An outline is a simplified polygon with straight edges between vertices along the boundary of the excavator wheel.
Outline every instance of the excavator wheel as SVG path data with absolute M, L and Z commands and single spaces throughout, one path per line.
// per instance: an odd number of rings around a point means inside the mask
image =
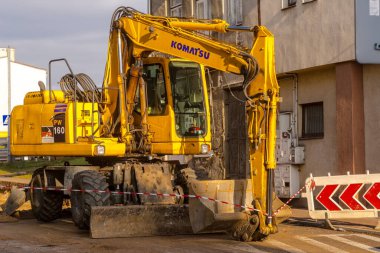
M 101 174 L 96 171 L 86 170 L 76 173 L 72 182 L 72 189 L 74 190 L 71 194 L 71 207 L 72 217 L 75 224 L 77 226 L 81 229 L 88 229 L 90 224 L 91 206 L 110 206 L 110 192 L 102 192 L 108 190 L 108 184 L 105 177 Z M 74 191 L 79 190 L 81 191 Z
M 61 215 L 63 202 L 63 191 L 51 191 L 39 189 L 34 188 L 40 188 L 45 186 L 45 178 L 43 169 L 37 169 L 33 174 L 31 182 L 30 195 L 31 204 L 33 213 L 36 218 L 40 221 L 48 222 L 52 221 L 56 219 Z M 47 187 L 56 187 L 54 178 L 49 178 L 49 174 L 47 174 Z

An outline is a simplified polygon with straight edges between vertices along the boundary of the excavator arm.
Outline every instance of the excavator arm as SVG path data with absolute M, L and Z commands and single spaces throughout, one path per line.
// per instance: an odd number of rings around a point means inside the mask
M 279 87 L 276 79 L 274 53 L 274 37 L 264 26 L 248 27 L 234 27 L 221 20 L 213 20 L 208 22 L 164 17 L 159 17 L 143 14 L 130 8 L 121 7 L 116 11 L 112 20 L 108 57 L 104 84 L 105 96 L 109 102 L 108 113 L 104 114 L 103 122 L 112 122 L 112 116 L 119 106 L 121 119 L 121 136 L 128 146 L 133 143 L 128 120 L 128 115 L 132 114 L 134 97 L 139 86 L 141 104 L 145 104 L 143 90 L 142 67 L 141 58 L 154 51 L 193 61 L 208 67 L 225 72 L 242 75 L 244 76 L 243 88 L 246 99 L 246 106 L 248 130 L 250 167 L 254 203 L 254 207 L 259 210 L 260 226 L 261 233 L 266 234 L 276 231 L 276 227 L 272 225 L 273 171 L 276 167 L 275 152 L 277 102 L 279 102 Z M 195 32 L 199 30 L 204 30 L 224 33 L 237 30 L 255 33 L 251 51 L 244 51 L 226 43 L 212 40 Z M 149 144 L 151 136 L 148 125 L 142 130 L 146 139 L 145 143 Z M 143 125 L 148 123 L 142 118 Z M 132 146 L 126 150 L 133 150 Z

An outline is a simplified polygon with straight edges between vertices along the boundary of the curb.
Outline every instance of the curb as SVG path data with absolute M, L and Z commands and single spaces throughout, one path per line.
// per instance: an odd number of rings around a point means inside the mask
M 380 231 L 378 230 L 366 228 L 353 227 L 347 226 L 333 226 L 338 229 L 343 229 L 345 231 L 368 234 L 380 236 Z

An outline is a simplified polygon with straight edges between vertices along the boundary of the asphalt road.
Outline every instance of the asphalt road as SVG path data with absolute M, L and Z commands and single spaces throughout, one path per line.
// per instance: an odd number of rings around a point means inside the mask
M 310 222 L 292 221 L 280 225 L 280 232 L 271 236 L 263 242 L 244 243 L 231 240 L 229 236 L 224 234 L 190 235 L 180 236 L 128 238 L 94 239 L 89 238 L 88 232 L 77 229 L 69 218 L 64 218 L 51 223 L 41 223 L 33 219 L 25 219 L 12 223 L 0 223 L 0 252 L 4 253 L 35 252 L 140 252 L 158 253 L 165 252 L 169 253 L 216 252 L 293 252 L 297 253 L 308 252 L 331 252 L 335 253 L 356 252 L 380 252 L 380 237 L 373 235 L 327 230 Z

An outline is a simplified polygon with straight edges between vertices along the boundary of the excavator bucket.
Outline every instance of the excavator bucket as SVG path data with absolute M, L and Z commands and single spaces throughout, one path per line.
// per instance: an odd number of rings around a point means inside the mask
M 191 198 L 189 201 L 190 220 L 194 233 L 201 233 L 222 232 L 230 230 L 233 226 L 233 225 L 241 220 L 249 220 L 249 215 L 248 210 L 235 205 L 248 206 L 252 207 L 252 193 L 251 180 L 221 180 L 199 181 L 195 180 L 190 183 L 190 192 L 195 195 L 209 198 L 211 199 L 199 198 Z
M 251 180 L 222 180 L 202 181 L 192 180 L 189 185 L 190 189 L 190 194 L 205 197 L 203 198 L 190 198 L 188 205 L 161 204 L 151 205 L 116 206 L 106 207 L 92 207 L 91 212 L 90 230 L 92 238 L 131 237 L 161 235 L 174 235 L 183 234 L 202 233 L 225 232 L 230 230 L 234 225 L 243 220 L 249 220 L 249 210 L 240 206 L 251 206 L 252 200 L 252 193 Z

